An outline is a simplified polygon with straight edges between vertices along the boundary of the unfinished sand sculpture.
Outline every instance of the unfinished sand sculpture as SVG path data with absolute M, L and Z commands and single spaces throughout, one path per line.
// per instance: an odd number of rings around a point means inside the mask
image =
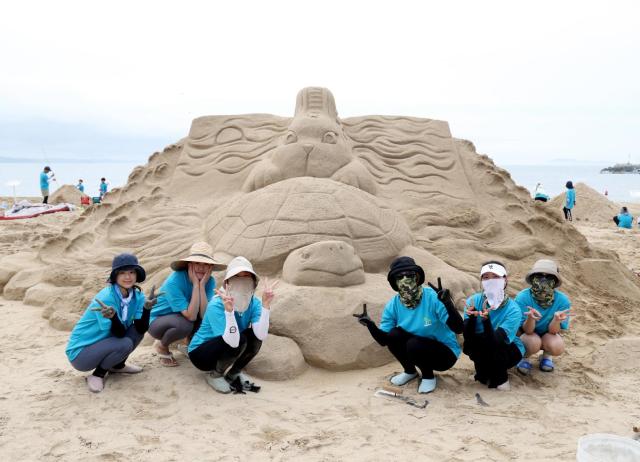
M 5 297 L 44 306 L 44 315 L 54 327 L 70 329 L 93 295 L 103 286 L 112 257 L 121 251 L 134 251 L 148 272 L 147 284 L 160 284 L 169 273 L 169 263 L 186 252 L 194 241 L 207 240 L 214 248 L 219 258 L 227 259 L 244 254 L 263 275 L 282 279 L 271 315 L 272 348 L 268 340 L 260 354 L 264 377 L 286 379 L 304 370 L 302 359 L 311 365 L 337 370 L 377 366 L 392 360 L 351 317 L 366 302 L 372 318 L 379 319 L 383 307 L 393 294 L 386 281 L 387 265 L 398 255 L 412 255 L 425 269 L 428 282 L 440 277 L 456 301 L 478 289 L 477 271 L 483 261 L 499 258 L 510 267 L 509 290 L 512 294 L 523 287 L 523 275 L 537 258 L 555 258 L 562 267 L 565 291 L 574 294 L 577 306 L 611 300 L 611 293 L 601 294 L 591 285 L 603 260 L 624 280 L 625 290 L 619 297 L 640 298 L 638 283 L 614 253 L 591 248 L 584 237 L 550 208 L 534 206 L 526 190 L 515 185 L 507 172 L 496 167 L 487 156 L 478 155 L 470 142 L 453 138 L 446 122 L 410 117 L 367 116 L 339 119 L 332 94 L 324 88 L 305 88 L 299 92 L 293 119 L 264 114 L 201 117 L 193 121 L 188 137 L 150 156 L 148 163 L 133 170 L 125 187 L 108 192 L 103 204 L 91 206 L 59 236 L 49 239 L 37 252 L 20 258 L 11 255 L 0 262 L 0 285 Z M 603 336 L 621 334 L 624 324 L 605 323 L 602 312 L 596 308 L 582 316 L 603 326 Z M 296 364 L 291 368 L 278 372 L 278 364 Z M 254 365 L 251 372 L 260 376 L 260 366 Z M 630 314 L 619 312 L 621 321 Z

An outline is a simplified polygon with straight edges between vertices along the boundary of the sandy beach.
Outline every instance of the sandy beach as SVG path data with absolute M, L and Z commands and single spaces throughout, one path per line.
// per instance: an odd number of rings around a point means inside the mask
M 557 371 L 549 375 L 536 371 L 527 379 L 511 372 L 512 392 L 491 391 L 470 381 L 474 367 L 464 354 L 452 370 L 439 374 L 439 387 L 433 395 L 417 395 L 415 382 L 407 386 L 404 394 L 427 406 L 423 410 L 392 398 L 374 397 L 374 393 L 399 367 L 393 362 L 383 367 L 337 373 L 312 367 L 296 379 L 282 382 L 259 380 L 262 390 L 257 394 L 223 396 L 212 391 L 186 357 L 176 354 L 181 367 L 170 369 L 161 367 L 148 339 L 134 353 L 131 359 L 146 369 L 138 376 L 109 376 L 105 392 L 96 396 L 86 391 L 83 374 L 71 369 L 63 352 L 69 333 L 53 329 L 42 315 L 42 308 L 0 298 L 0 348 L 2 352 L 0 396 L 0 448 L 7 460 L 133 460 L 138 461 L 181 460 L 388 460 L 404 457 L 438 461 L 492 460 L 574 460 L 578 437 L 589 433 L 604 432 L 632 437 L 632 427 L 640 422 L 639 396 L 636 385 L 640 366 L 640 331 L 633 315 L 617 317 L 615 313 L 630 312 L 636 307 L 595 305 L 579 294 L 572 294 L 578 315 L 567 338 L 567 353 L 557 361 Z M 16 254 L 63 230 L 79 212 L 68 212 L 2 224 L 2 255 Z M 587 222 L 583 219 L 574 223 L 591 244 L 617 252 L 624 264 L 637 272 L 640 232 L 615 229 L 614 224 Z M 488 406 L 479 404 L 477 393 Z M 603 331 L 601 323 L 611 324 Z

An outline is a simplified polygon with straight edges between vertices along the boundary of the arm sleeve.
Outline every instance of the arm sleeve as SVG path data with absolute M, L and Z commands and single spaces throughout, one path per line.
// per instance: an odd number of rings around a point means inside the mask
M 489 316 L 482 320 L 483 326 L 485 339 L 491 343 L 498 345 L 499 344 L 507 344 L 509 339 L 507 333 L 503 328 L 499 327 L 494 331 L 491 320 Z
M 226 343 L 233 348 L 237 348 L 239 344 L 240 335 L 235 317 L 234 312 L 227 312 L 226 310 L 224 311 L 225 317 L 225 329 L 222 337 L 225 342 Z
M 465 339 L 469 339 L 475 336 L 475 330 L 477 319 L 476 317 L 467 317 L 463 322 L 464 325 L 463 330 L 463 335 Z
M 142 318 L 134 320 L 134 325 L 138 334 L 142 334 L 146 333 L 149 327 L 150 316 L 151 310 L 143 309 Z
M 387 346 L 387 341 L 388 333 L 378 328 L 376 324 L 371 319 L 365 324 L 374 339 L 379 345 L 383 346 Z
M 264 307 L 261 311 L 261 315 L 258 322 L 252 324 L 252 328 L 255 335 L 259 340 L 263 341 L 267 337 L 268 333 L 269 326 L 270 310 L 264 309 Z
M 447 325 L 454 333 L 459 334 L 463 332 L 463 322 L 462 317 L 454 305 L 449 294 L 442 303 L 444 306 L 448 314 L 448 318 L 446 322 Z
M 120 338 L 124 337 L 125 335 L 126 330 L 124 326 L 118 317 L 117 314 L 113 314 L 115 315 L 111 318 L 111 326 L 110 330 L 113 335 Z

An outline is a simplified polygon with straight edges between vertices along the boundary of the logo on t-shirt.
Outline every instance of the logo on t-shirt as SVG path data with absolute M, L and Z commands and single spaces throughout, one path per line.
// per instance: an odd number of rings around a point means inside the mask
M 426 316 L 422 319 L 424 319 L 424 327 L 428 327 L 431 326 L 432 322 L 432 320 L 428 317 Z

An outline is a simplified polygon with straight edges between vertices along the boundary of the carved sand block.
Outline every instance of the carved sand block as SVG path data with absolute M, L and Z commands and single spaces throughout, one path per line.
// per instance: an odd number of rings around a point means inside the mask
M 283 269 L 283 279 L 291 284 L 302 286 L 344 287 L 365 283 L 365 275 L 362 262 L 351 245 L 341 241 L 323 241 L 294 250 L 286 259 Z

